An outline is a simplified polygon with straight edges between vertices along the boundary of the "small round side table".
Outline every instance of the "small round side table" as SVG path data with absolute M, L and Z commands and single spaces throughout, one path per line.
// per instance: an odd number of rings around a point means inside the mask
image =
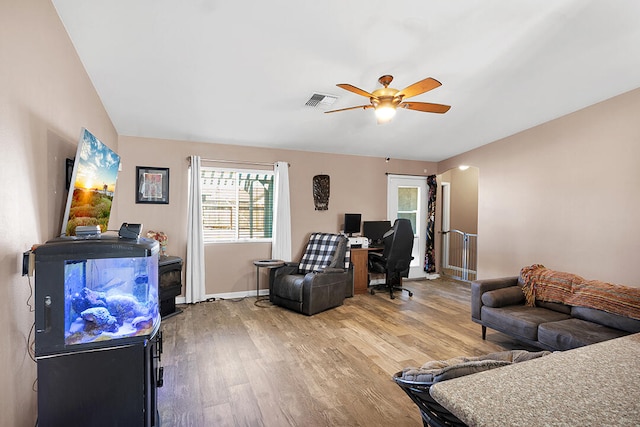
M 286 264 L 281 260 L 267 259 L 265 260 L 257 260 L 253 261 L 253 262 L 257 269 L 256 278 L 256 301 L 259 301 L 260 269 L 261 268 L 266 268 L 271 269 L 280 267 Z

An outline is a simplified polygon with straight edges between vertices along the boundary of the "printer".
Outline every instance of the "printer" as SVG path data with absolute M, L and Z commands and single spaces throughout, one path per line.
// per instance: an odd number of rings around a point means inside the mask
M 367 248 L 368 246 L 369 241 L 367 237 L 348 237 L 349 243 L 351 248 Z

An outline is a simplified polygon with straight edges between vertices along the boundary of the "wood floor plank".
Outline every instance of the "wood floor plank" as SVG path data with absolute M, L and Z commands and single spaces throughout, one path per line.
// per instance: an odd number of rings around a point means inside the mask
M 162 359 L 165 375 L 164 387 L 159 389 L 159 409 L 162 426 L 395 426 L 422 426 L 418 408 L 392 380 L 392 375 L 407 366 L 419 366 L 429 360 L 465 355 L 472 356 L 508 349 L 527 348 L 504 335 L 490 331 L 486 341 L 482 341 L 480 326 L 470 320 L 470 292 L 468 284 L 446 279 L 406 281 L 405 285 L 415 293 L 410 299 L 405 292 L 392 300 L 384 293 L 357 295 L 346 300 L 342 306 L 308 317 L 261 301 L 257 306 L 254 298 L 205 302 L 181 307 L 184 313 L 162 321 L 164 352 Z

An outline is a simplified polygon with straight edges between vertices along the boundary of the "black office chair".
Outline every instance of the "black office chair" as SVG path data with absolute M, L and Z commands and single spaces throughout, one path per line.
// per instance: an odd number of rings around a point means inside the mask
M 370 292 L 373 296 L 377 290 L 384 289 L 389 289 L 390 298 L 394 299 L 394 291 L 407 291 L 410 297 L 414 294 L 408 289 L 401 287 L 401 277 L 408 277 L 410 264 L 413 259 L 412 254 L 414 238 L 413 229 L 411 223 L 408 219 L 397 219 L 394 224 L 392 229 L 383 235 L 384 249 L 382 254 L 374 252 L 369 252 L 369 268 L 370 272 L 385 273 L 385 283 L 376 285 L 370 287 Z

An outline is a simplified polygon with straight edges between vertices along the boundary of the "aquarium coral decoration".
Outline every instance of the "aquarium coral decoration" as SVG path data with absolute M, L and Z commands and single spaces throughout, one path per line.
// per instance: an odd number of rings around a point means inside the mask
M 148 309 L 142 304 L 137 301 L 134 297 L 127 295 L 115 295 L 107 297 L 107 308 L 110 314 L 114 316 L 117 320 L 119 325 L 122 326 L 127 319 L 133 319 L 148 313 Z
M 149 230 L 147 233 L 147 237 L 155 240 L 159 242 L 161 253 L 161 255 L 166 256 L 166 247 L 168 242 L 168 238 L 166 234 L 165 233 L 161 231 L 157 231 Z
M 132 327 L 136 328 L 138 330 L 147 330 L 152 328 L 153 324 L 153 318 L 150 316 L 139 316 L 132 320 L 131 325 L 132 323 Z
M 71 301 L 72 307 L 77 314 L 81 313 L 89 308 L 98 307 L 107 307 L 106 298 L 106 294 L 103 292 L 97 292 L 92 290 L 85 287 L 79 292 L 74 294 Z
M 133 296 L 116 293 L 111 294 L 103 292 L 98 292 L 85 287 L 79 292 L 73 294 L 70 299 L 71 306 L 73 310 L 72 317 L 65 340 L 65 344 L 76 344 L 128 336 L 143 335 L 150 332 L 154 324 L 154 318 L 153 301 L 145 303 L 141 302 Z
M 116 317 L 112 316 L 108 309 L 104 307 L 94 307 L 84 310 L 81 314 L 82 319 L 88 323 L 88 327 L 92 330 L 101 331 L 116 332 L 118 329 L 118 323 Z

